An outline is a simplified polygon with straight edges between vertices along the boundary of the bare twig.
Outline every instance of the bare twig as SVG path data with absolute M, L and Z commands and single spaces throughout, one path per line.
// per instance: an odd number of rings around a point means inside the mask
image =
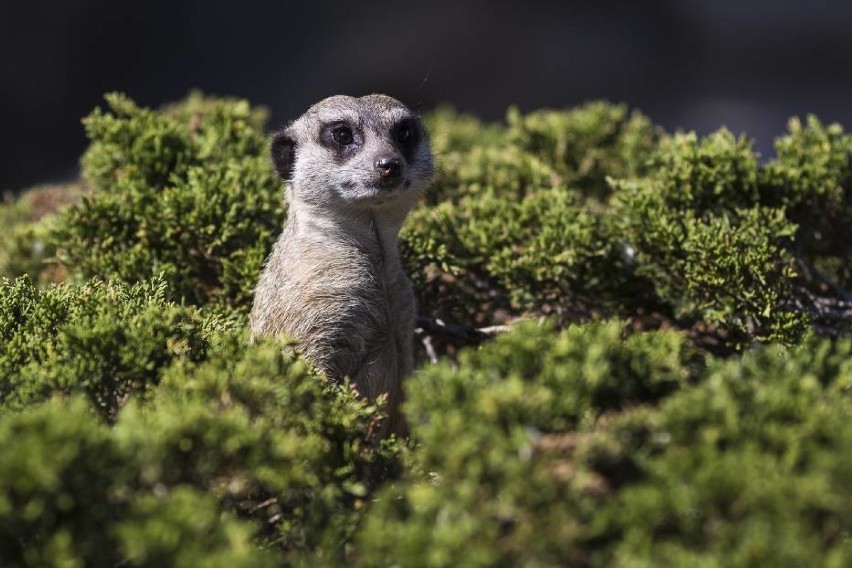
M 790 308 L 808 315 L 812 320 L 812 327 L 817 333 L 833 337 L 847 336 L 852 334 L 852 294 L 814 266 L 806 259 L 798 242 L 792 253 L 802 273 L 804 282 L 797 283 L 795 296 L 788 304 Z M 827 290 L 825 295 L 815 293 L 815 290 Z
M 852 302 L 848 302 L 840 300 L 818 296 L 807 290 L 803 288 L 798 290 L 807 300 L 811 306 L 804 305 L 801 301 L 797 302 L 797 307 L 804 310 L 811 316 L 824 319 L 846 321 L 852 324 Z
M 436 351 L 432 342 L 432 337 L 424 333 L 421 337 L 421 341 L 423 344 L 430 361 L 433 365 L 438 363 L 438 356 Z
M 812 328 L 819 334 L 837 338 L 852 335 L 852 302 L 817 295 L 802 286 L 797 286 L 796 290 L 797 294 L 786 303 L 787 308 L 808 315 L 811 319 Z
M 433 365 L 439 362 L 439 353 L 443 353 L 447 346 L 460 347 L 477 345 L 492 338 L 501 333 L 508 331 L 512 327 L 508 325 L 500 325 L 477 328 L 472 326 L 462 325 L 450 325 L 437 318 L 425 316 L 417 317 L 415 334 L 421 341 L 427 357 Z
M 464 325 L 450 325 L 437 318 L 421 316 L 417 318 L 417 328 L 416 332 L 421 335 L 434 336 L 439 336 L 460 341 L 467 343 L 478 343 L 490 339 L 499 334 L 509 330 L 511 326 L 505 325 L 499 325 L 480 328 Z
M 279 498 L 273 497 L 262 502 L 257 504 L 249 510 L 253 513 L 262 508 L 265 508 L 277 503 Z
M 852 309 L 852 301 L 846 301 L 833 298 L 827 298 L 810 294 L 810 299 L 818 306 L 831 309 L 848 310 Z
M 852 304 L 852 295 L 840 285 L 835 282 L 827 275 L 822 272 L 806 260 L 802 255 L 798 248 L 794 252 L 795 259 L 804 273 L 806 279 L 819 282 L 829 288 L 846 303 Z

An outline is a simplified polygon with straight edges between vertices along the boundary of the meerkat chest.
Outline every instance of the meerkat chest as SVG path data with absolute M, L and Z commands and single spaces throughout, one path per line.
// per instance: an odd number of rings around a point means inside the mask
M 339 261 L 323 263 L 322 278 L 312 278 L 313 293 L 319 295 L 328 301 L 329 316 L 338 318 L 356 326 L 364 332 L 370 332 L 384 335 L 397 329 L 395 323 L 401 318 L 412 317 L 414 300 L 412 287 L 410 281 L 397 263 L 378 262 L 366 255 L 357 254 L 346 257 L 338 257 Z
M 391 324 L 413 301 L 413 293 L 410 280 L 399 267 L 379 266 L 374 266 L 361 289 L 367 294 L 366 303 L 374 307 L 383 317 L 384 323 Z
M 393 270 L 383 270 L 379 279 L 380 295 L 379 301 L 383 303 L 390 317 L 402 315 L 406 310 L 413 309 L 414 296 L 411 283 L 408 277 L 403 273 L 401 269 L 397 268 Z

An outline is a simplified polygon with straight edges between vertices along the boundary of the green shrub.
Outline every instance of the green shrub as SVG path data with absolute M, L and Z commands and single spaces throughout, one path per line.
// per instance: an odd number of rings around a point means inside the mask
M 622 456 L 631 458 L 643 474 L 638 482 L 622 488 L 606 523 L 620 541 L 613 555 L 624 565 L 632 558 L 646 558 L 653 564 L 691 564 L 707 562 L 730 565 L 811 565 L 844 566 L 852 559 L 849 538 L 852 527 L 852 510 L 848 482 L 852 475 L 852 461 L 844 450 L 852 440 L 849 424 L 852 344 L 847 340 L 834 345 L 826 341 L 811 340 L 789 354 L 776 349 L 748 353 L 742 360 L 712 367 L 699 386 L 672 397 L 653 412 L 640 412 L 615 419 L 604 434 L 616 439 L 636 440 L 620 449 Z
M 493 311 L 501 308 L 517 314 L 534 312 L 558 316 L 560 322 L 615 298 L 625 285 L 628 275 L 623 266 L 620 248 L 608 232 L 601 217 L 590 211 L 576 195 L 563 190 L 553 189 L 546 192 L 531 194 L 518 201 L 501 198 L 489 192 L 476 197 L 464 197 L 456 203 L 443 203 L 433 208 L 416 211 L 403 234 L 406 254 L 415 276 L 421 310 L 454 321 L 485 323 L 493 321 Z
M 692 364 L 681 335 L 669 332 L 623 337 L 619 324 L 572 327 L 557 336 L 549 330 L 523 327 L 476 352 L 462 355 L 455 373 L 445 364 L 425 370 L 410 385 L 407 409 L 419 446 L 413 454 L 425 476 L 415 474 L 382 492 L 361 534 L 361 565 L 449 566 L 666 565 L 846 565 L 852 557 L 848 543 L 852 526 L 852 497 L 848 487 L 852 465 L 847 449 L 852 437 L 849 423 L 852 344 L 812 340 L 791 353 L 773 347 L 726 363 Z
M 40 282 L 59 281 L 64 278 L 64 273 L 55 261 L 55 248 L 48 238 L 58 210 L 76 200 L 83 189 L 77 184 L 39 186 L 29 189 L 16 198 L 6 195 L 0 205 L 0 223 L 5 228 L 0 237 L 0 278 L 14 279 L 27 273 Z
M 219 557 L 252 567 L 259 560 L 258 544 L 295 564 L 339 563 L 373 492 L 384 480 L 398 475 L 398 447 L 392 440 L 378 444 L 372 437 L 383 417 L 379 409 L 358 399 L 346 385 L 330 385 L 302 360 L 283 355 L 279 344 L 248 345 L 243 319 L 208 315 L 166 302 L 164 283 L 63 285 L 39 290 L 23 278 L 0 289 L 3 406 L 0 410 L 0 438 L 4 447 L 24 445 L 0 459 L 0 557 L 12 565 L 109 565 L 124 561 L 134 565 L 204 565 Z
M 275 547 L 296 559 L 303 553 L 309 566 L 313 557 L 334 564 L 340 558 L 372 494 L 381 481 L 398 474 L 398 447 L 392 440 L 377 445 L 371 438 L 382 417 L 377 408 L 358 399 L 348 387 L 329 384 L 301 360 L 283 356 L 279 345 L 269 344 L 246 347 L 245 334 L 219 336 L 209 361 L 199 366 L 185 360 L 170 368 L 150 405 L 134 409 L 116 429 L 139 459 L 141 470 L 152 474 L 146 481 L 152 486 L 191 484 L 218 496 L 223 506 L 255 520 L 261 528 L 257 534 L 264 546 Z
M 813 116 L 808 116 L 805 124 L 795 118 L 790 120 L 787 135 L 777 139 L 775 143 L 777 158 L 770 162 L 762 173 L 763 190 L 766 200 L 785 206 L 791 219 L 800 226 L 796 243 L 799 254 L 824 271 L 840 285 L 849 288 L 852 284 L 852 253 L 848 244 L 852 239 L 852 135 L 846 134 L 838 123 L 826 126 Z
M 448 109 L 441 109 L 424 120 L 430 132 L 433 151 L 438 158 L 438 180 L 427 194 L 427 201 L 431 204 L 465 195 L 491 191 L 505 198 L 519 198 L 537 189 L 559 186 L 580 190 L 585 195 L 601 197 L 609 192 L 605 177 L 610 176 L 631 176 L 641 173 L 656 144 L 661 131 L 639 112 L 628 113 L 627 106 L 595 102 L 567 111 L 543 110 L 524 115 L 513 107 L 507 114 L 507 125 L 484 125 L 470 115 L 459 115 Z
M 430 128 L 440 171 L 436 182 L 425 198 L 430 207 L 415 211 L 402 233 L 403 250 L 418 289 L 418 300 L 423 310 L 449 320 L 485 324 L 528 313 L 555 315 L 562 321 L 622 306 L 637 294 L 633 285 L 624 286 L 630 274 L 623 267 L 622 241 L 605 227 L 608 208 L 600 202 L 609 192 L 605 175 L 633 175 L 643 171 L 656 146 L 660 131 L 639 113 L 629 114 L 625 106 L 597 102 L 569 111 L 541 111 L 522 116 L 515 108 L 509 111 L 506 125 L 482 126 L 473 118 L 442 109 L 425 121 Z
M 36 273 L 38 269 L 36 258 L 30 252 L 33 248 L 31 244 L 32 236 L 35 232 L 31 223 L 31 209 L 27 203 L 13 199 L 8 195 L 0 205 L 0 224 L 6 228 L 0 236 L 0 277 L 13 278 L 29 273 Z
M 658 301 L 667 303 L 677 318 L 695 321 L 699 319 L 720 327 L 727 340 L 736 342 L 754 339 L 795 342 L 804 330 L 808 319 L 788 307 L 794 297 L 793 280 L 796 274 L 792 255 L 788 251 L 797 228 L 781 210 L 762 206 L 759 195 L 757 162 L 749 141 L 722 130 L 700 141 L 694 134 L 678 135 L 662 144 L 653 161 L 653 173 L 641 179 L 613 181 L 617 230 L 635 251 L 635 273 L 653 283 Z
M 98 413 L 111 420 L 132 393 L 145 391 L 158 383 L 163 369 L 176 358 L 203 359 L 208 345 L 207 335 L 210 325 L 197 310 L 168 303 L 165 284 L 158 280 L 132 285 L 94 281 L 80 286 L 54 285 L 39 289 L 26 277 L 0 285 L 0 408 L 19 409 L 49 398 L 56 393 L 85 393 Z
M 83 159 L 83 174 L 94 190 L 62 215 L 50 238 L 62 262 L 75 274 L 84 277 L 120 278 L 134 283 L 161 273 L 175 297 L 192 303 L 221 302 L 245 308 L 269 246 L 284 217 L 281 185 L 269 167 L 263 126 L 265 113 L 251 108 L 246 101 L 206 99 L 194 94 L 183 103 L 160 112 L 138 107 L 123 95 L 113 94 L 106 97 L 111 112 L 96 110 L 83 121 L 91 143 Z
M 252 547 L 250 526 L 218 511 L 213 497 L 187 486 L 140 491 L 133 455 L 122 450 L 111 430 L 92 415 L 88 405 L 77 397 L 67 401 L 58 399 L 0 418 L 0 444 L 16 451 L 4 451 L 0 461 L 0 555 L 4 566 L 105 566 L 120 564 L 135 566 L 270 566 L 270 556 Z
M 455 182 L 462 183 L 460 196 L 415 212 L 403 233 L 404 250 L 417 284 L 421 307 L 447 320 L 490 323 L 518 315 L 555 315 L 560 323 L 605 313 L 628 317 L 653 310 L 684 328 L 706 327 L 728 349 L 767 339 L 794 344 L 806 329 L 811 314 L 795 308 L 805 297 L 796 287 L 797 271 L 792 249 L 797 227 L 782 208 L 765 205 L 759 182 L 761 172 L 749 140 L 722 130 L 700 141 L 693 133 L 664 138 L 652 149 L 652 129 L 636 116 L 629 124 L 645 133 L 642 143 L 615 151 L 613 171 L 638 177 L 610 178 L 611 194 L 602 202 L 588 194 L 592 178 L 574 177 L 571 185 L 561 151 L 545 152 L 540 148 L 567 144 L 555 135 L 561 127 L 571 133 L 576 124 L 600 127 L 601 116 L 624 116 L 623 108 L 593 105 L 559 117 L 548 114 L 513 119 L 516 131 L 524 123 L 527 141 L 511 147 L 486 146 L 481 152 L 463 151 L 464 167 L 456 172 Z M 465 186 L 461 172 L 469 172 L 473 179 Z M 537 173 L 520 163 L 544 168 Z M 625 153 L 644 157 L 615 159 Z
M 626 105 L 614 105 L 604 102 L 593 102 L 571 110 L 541 110 L 523 116 L 514 108 L 508 114 L 509 142 L 523 151 L 538 157 L 555 169 L 563 184 L 581 190 L 584 194 L 601 197 L 609 193 L 606 177 L 633 177 L 647 170 L 647 162 L 656 145 L 660 132 L 647 117 L 636 111 L 628 112 Z

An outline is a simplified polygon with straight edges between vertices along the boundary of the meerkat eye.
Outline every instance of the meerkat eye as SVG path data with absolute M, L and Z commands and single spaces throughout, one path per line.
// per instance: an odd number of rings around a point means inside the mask
M 398 127 L 397 132 L 397 138 L 400 143 L 405 144 L 411 139 L 411 130 L 408 124 L 403 124 Z
M 346 126 L 338 126 L 333 130 L 332 135 L 333 138 L 336 143 L 342 146 L 348 145 L 352 143 L 354 139 L 352 130 Z

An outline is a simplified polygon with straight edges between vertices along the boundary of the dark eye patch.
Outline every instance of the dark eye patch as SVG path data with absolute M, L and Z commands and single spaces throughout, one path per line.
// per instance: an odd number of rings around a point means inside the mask
M 354 132 L 352 128 L 347 122 L 340 121 L 324 124 L 320 130 L 320 141 L 326 146 L 331 147 L 348 145 L 354 142 Z
M 397 134 L 396 138 L 399 143 L 405 145 L 410 142 L 411 136 L 412 134 L 410 125 L 406 123 L 403 123 L 397 126 Z
M 360 138 L 356 130 L 348 123 L 344 121 L 335 121 L 322 126 L 320 130 L 320 142 L 327 148 L 333 151 L 337 158 L 341 161 L 347 159 L 356 153 L 360 145 Z
M 414 119 L 410 118 L 406 118 L 395 124 L 391 132 L 392 138 L 400 149 L 407 162 L 411 162 L 414 154 L 414 150 L 418 145 L 420 138 L 420 128 L 418 122 Z
M 341 146 L 345 146 L 350 144 L 354 142 L 354 138 L 352 130 L 347 126 L 339 126 L 332 130 L 332 136 L 335 142 L 336 143 Z

